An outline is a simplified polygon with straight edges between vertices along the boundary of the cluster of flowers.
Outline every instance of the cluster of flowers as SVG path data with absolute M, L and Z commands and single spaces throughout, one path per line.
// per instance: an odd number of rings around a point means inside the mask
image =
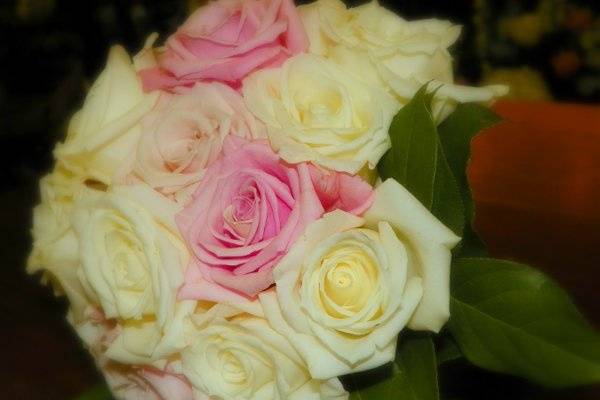
M 448 47 L 458 38 L 459 27 L 437 20 L 407 22 L 374 2 L 348 10 L 339 0 L 321 0 L 298 8 L 289 0 L 217 0 L 197 10 L 160 48 L 153 47 L 154 36 L 132 60 L 121 46 L 111 48 L 106 68 L 92 87 L 81 110 L 72 117 L 66 140 L 55 148 L 56 168 L 41 181 L 41 204 L 34 209 L 34 245 L 28 268 L 30 272 L 42 270 L 44 279 L 70 300 L 69 321 L 92 353 L 117 398 L 222 399 L 341 399 L 349 396 L 338 379 L 340 375 L 374 368 L 394 359 L 398 334 L 404 328 L 438 331 L 449 318 L 449 268 L 452 248 L 460 239 L 431 215 L 410 193 L 394 180 L 379 182 L 374 168 L 390 146 L 388 130 L 393 117 L 425 82 L 439 83 L 432 112 L 439 121 L 460 101 L 490 101 L 501 89 L 454 86 Z

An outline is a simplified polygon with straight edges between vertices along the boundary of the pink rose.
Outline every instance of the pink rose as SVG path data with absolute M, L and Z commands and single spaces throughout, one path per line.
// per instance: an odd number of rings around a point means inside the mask
M 242 79 L 254 70 L 277 66 L 290 56 L 305 51 L 308 46 L 308 40 L 301 21 L 292 0 L 218 0 L 199 8 L 167 41 L 163 53 L 159 56 L 158 67 L 140 71 L 146 92 L 155 89 L 169 89 L 179 86 L 189 86 L 198 81 L 214 80 L 225 82 L 235 87 L 239 86 Z
M 205 170 L 220 154 L 223 140 L 229 135 L 234 135 L 249 139 L 266 138 L 265 128 L 247 109 L 240 94 L 228 86 L 215 82 L 211 83 L 198 83 L 192 88 L 179 88 L 176 94 L 165 97 L 155 109 L 142 120 L 142 135 L 138 143 L 135 155 L 130 161 L 131 165 L 123 168 L 130 171 L 124 182 L 141 180 L 163 194 L 185 204 Z
M 359 178 L 332 172 L 326 172 L 306 163 L 290 165 L 281 160 L 271 149 L 266 141 L 249 141 L 230 135 L 224 143 L 222 156 L 208 168 L 189 205 L 177 215 L 176 219 L 183 237 L 194 255 L 192 265 L 187 269 L 184 286 L 180 289 L 179 297 L 185 299 L 202 299 L 214 301 L 241 300 L 255 295 L 273 284 L 272 270 L 275 265 L 302 233 L 308 224 L 321 217 L 323 213 L 338 207 L 349 212 L 360 213 L 367 209 L 372 202 L 373 192 L 371 186 Z

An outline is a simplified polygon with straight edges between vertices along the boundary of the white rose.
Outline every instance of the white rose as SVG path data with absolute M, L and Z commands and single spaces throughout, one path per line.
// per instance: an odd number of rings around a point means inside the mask
M 184 202 L 194 190 L 195 186 L 202 177 L 205 169 L 219 156 L 224 139 L 230 134 L 242 137 L 249 140 L 267 137 L 264 128 L 246 108 L 242 98 L 238 93 L 229 87 L 219 83 L 199 83 L 191 89 L 181 89 L 180 92 L 159 103 L 158 107 L 144 118 L 142 124 L 142 133 L 131 168 L 134 175 L 162 193 Z
M 183 272 L 188 263 L 189 255 L 179 236 L 173 217 L 181 208 L 144 185 L 116 187 L 99 198 L 79 205 L 73 213 L 73 225 L 79 239 L 81 259 L 81 281 L 91 295 L 97 298 L 103 309 L 106 318 L 118 318 L 123 329 L 114 344 L 115 349 L 109 356 L 124 362 L 134 362 L 138 360 L 157 359 L 185 345 L 183 337 L 186 317 L 193 308 L 193 302 L 176 302 L 177 291 L 183 280 Z
M 156 318 L 146 317 L 140 320 L 131 319 L 120 321 L 118 333 L 106 350 L 105 356 L 110 359 L 127 364 L 150 365 L 156 368 L 164 368 L 166 362 L 189 344 L 193 331 L 193 327 L 190 318 L 196 303 L 192 301 L 182 301 L 176 303 L 167 322 L 162 326 Z
M 161 369 L 142 367 L 134 368 L 115 363 L 109 363 L 101 369 L 101 370 L 114 398 L 118 400 L 193 400 L 193 396 L 191 388 L 185 378 Z
M 196 333 L 196 343 L 181 352 L 183 372 L 192 385 L 196 399 L 244 399 L 269 400 L 273 399 L 292 400 L 346 399 L 347 395 L 337 378 L 324 381 L 311 378 L 306 366 L 286 338 L 275 332 L 264 319 L 248 316 L 242 316 L 230 321 L 217 319 Z
M 375 189 L 375 202 L 362 218 L 338 211 L 328 214 L 308 227 L 305 233 L 273 271 L 277 290 L 259 295 L 265 315 L 274 329 L 289 339 L 306 361 L 313 377 L 323 379 L 376 367 L 394 359 L 398 333 L 406 326 L 420 330 L 439 331 L 449 316 L 449 271 L 452 249 L 459 239 L 424 208 L 420 202 L 394 180 L 388 180 Z
M 250 300 L 245 299 L 233 302 L 229 301 L 216 302 L 201 300 L 196 303 L 196 307 L 191 317 L 191 319 L 198 330 L 207 326 L 213 321 L 217 319 L 228 319 L 244 314 L 254 316 L 260 318 L 264 318 L 264 313 L 261 305 L 258 299 Z
M 168 360 L 154 361 L 151 366 L 147 363 L 135 365 L 123 364 L 112 359 L 109 354 L 112 350 L 115 342 L 119 337 L 122 329 L 114 319 L 107 320 L 101 311 L 88 309 L 85 322 L 73 323 L 69 315 L 68 318 L 94 358 L 97 366 L 103 374 L 114 397 L 121 400 L 155 399 L 160 400 L 164 399 L 189 400 L 193 399 L 191 387 L 181 373 L 180 360 L 172 357 Z
M 55 151 L 56 158 L 75 173 L 88 179 L 100 181 L 105 184 L 110 184 L 113 176 L 123 161 L 131 154 L 140 134 L 140 120 L 154 105 L 158 98 L 158 93 L 144 94 L 139 78 L 129 56 L 121 46 L 113 46 L 110 51 L 106 67 L 94 83 L 87 96 L 82 109 L 75 114 L 71 120 L 65 142 L 58 145 Z
M 355 174 L 364 166 L 374 169 L 380 158 L 390 147 L 388 131 L 392 119 L 399 107 L 398 103 L 381 88 L 363 83 L 337 66 L 334 62 L 314 55 L 302 54 L 289 59 L 278 69 L 269 69 L 256 72 L 244 80 L 243 92 L 248 108 L 266 124 L 272 146 L 287 161 L 292 163 L 311 161 L 331 169 Z
M 188 382 L 182 376 L 159 369 L 145 367 L 131 368 L 118 364 L 109 364 L 101 370 L 115 399 L 122 400 L 193 400 L 193 396 L 191 388 Z
M 144 185 L 124 187 L 116 187 L 96 200 L 79 205 L 73 216 L 73 223 L 80 239 L 80 249 L 83 272 L 87 281 L 100 301 L 107 318 L 140 319 L 145 315 L 157 315 L 161 321 L 165 321 L 175 301 L 174 292 L 183 281 L 183 271 L 188 260 L 188 253 L 178 236 L 173 216 L 181 209 L 174 203 L 169 201 Z
M 406 104 L 423 84 L 430 83 L 431 89 L 438 88 L 434 105 L 434 113 L 439 119 L 449 113 L 456 102 L 489 101 L 507 93 L 507 87 L 498 85 L 479 88 L 453 85 L 452 57 L 447 49 L 460 37 L 460 26 L 454 25 L 447 21 L 432 19 L 406 21 L 391 11 L 381 7 L 376 0 L 354 8 L 347 8 L 340 0 L 318 0 L 313 3 L 299 7 L 300 13 L 309 35 L 310 47 L 308 51 L 331 59 L 356 76 L 373 84 L 382 84 L 394 93 L 402 104 Z
M 92 300 L 86 293 L 78 277 L 77 273 L 80 261 L 78 249 L 78 240 L 72 228 L 70 220 L 72 211 L 75 203 L 100 196 L 102 192 L 93 189 L 85 185 L 83 181 L 59 165 L 52 173 L 44 177 L 40 182 L 41 202 L 34 208 L 32 233 L 33 239 L 33 247 L 27 263 L 27 272 L 32 273 L 43 271 L 45 279 L 52 283 L 57 294 L 65 294 L 70 302 L 74 320 L 79 321 L 83 319 L 86 308 L 92 304 Z

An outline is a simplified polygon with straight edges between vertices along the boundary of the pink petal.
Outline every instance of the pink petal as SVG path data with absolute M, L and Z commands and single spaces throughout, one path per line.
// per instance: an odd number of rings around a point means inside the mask
M 214 281 L 225 287 L 233 289 L 251 297 L 270 287 L 274 282 L 272 274 L 274 263 L 269 263 L 256 272 L 250 273 L 243 275 L 236 275 L 228 271 L 216 268 L 211 270 L 211 276 Z
M 285 41 L 287 49 L 293 54 L 304 52 L 308 49 L 309 41 L 302 22 L 295 6 L 293 0 L 283 0 L 280 11 L 280 17 L 287 19 L 288 27 L 285 36 Z
M 309 169 L 312 181 L 318 196 L 323 206 L 327 212 L 338 209 L 358 215 L 361 214 L 369 208 L 373 201 L 374 192 L 372 187 L 358 176 L 353 176 L 343 173 L 326 170 L 310 165 Z
M 362 181 L 336 179 L 335 183 L 342 189 L 343 196 L 338 196 L 340 190 L 336 189 L 333 198 L 328 188 L 316 190 L 314 182 L 327 183 L 329 178 L 307 164 L 289 165 L 278 158 L 266 141 L 248 141 L 242 138 L 230 136 L 224 142 L 222 155 L 208 168 L 189 205 L 179 213 L 176 219 L 182 234 L 193 253 L 195 261 L 186 271 L 185 284 L 179 295 L 185 298 L 219 298 L 224 295 L 217 288 L 232 290 L 237 295 L 254 296 L 271 285 L 273 280 L 271 274 L 273 267 L 303 232 L 308 224 L 321 217 L 325 211 L 321 198 L 332 197 L 326 201 L 332 204 L 348 202 L 352 206 L 359 203 L 353 197 L 344 193 L 355 189 L 360 200 L 366 191 Z M 230 240 L 224 227 L 225 219 L 224 212 L 249 185 L 256 190 L 254 195 L 259 203 L 252 217 L 260 219 L 255 241 L 238 245 L 239 241 Z
M 159 67 L 141 72 L 145 91 L 160 89 L 170 90 L 180 86 L 191 86 L 198 81 L 220 81 L 239 89 L 244 78 L 257 69 L 280 66 L 284 60 L 295 54 L 305 51 L 308 47 L 308 39 L 301 20 L 292 0 L 234 0 L 212 2 L 194 12 L 178 31 L 167 40 L 163 53 L 159 58 Z
M 193 395 L 191 385 L 184 376 L 172 374 L 157 370 L 155 369 L 145 368 L 140 371 L 140 375 L 147 380 L 154 390 L 158 393 L 161 398 L 166 399 L 193 400 Z
M 221 285 L 204 280 L 199 280 L 201 281 L 190 283 L 185 283 L 180 289 L 178 293 L 178 300 L 204 300 L 219 303 L 228 302 L 235 303 L 248 301 L 248 299 L 240 294 L 234 292 Z

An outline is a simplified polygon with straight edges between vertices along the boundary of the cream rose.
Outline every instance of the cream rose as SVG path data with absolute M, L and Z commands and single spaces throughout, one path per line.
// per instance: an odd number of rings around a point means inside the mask
M 92 300 L 85 291 L 77 275 L 80 260 L 78 249 L 78 240 L 72 228 L 70 220 L 72 211 L 75 203 L 100 196 L 102 192 L 85 185 L 83 181 L 59 165 L 52 173 L 44 177 L 40 182 L 40 191 L 41 199 L 40 204 L 35 207 L 33 213 L 33 247 L 27 263 L 27 272 L 32 273 L 43 271 L 45 279 L 52 283 L 57 294 L 65 294 L 70 302 L 74 320 L 78 321 L 82 320 L 87 307 L 92 304 Z
M 156 368 L 164 368 L 167 359 L 173 359 L 180 350 L 184 348 L 190 343 L 193 332 L 193 327 L 190 318 L 195 306 L 194 301 L 178 301 L 171 312 L 171 316 L 163 326 L 157 318 L 148 316 L 138 320 L 133 319 L 121 321 L 114 339 L 106 350 L 106 357 L 124 364 L 151 365 Z
M 447 21 L 432 19 L 407 21 L 373 1 L 357 7 L 348 9 L 341 0 L 319 0 L 298 8 L 309 35 L 310 52 L 333 60 L 346 70 L 350 71 L 357 77 L 373 84 L 381 84 L 394 93 L 402 104 L 406 104 L 420 87 L 429 82 L 432 88 L 438 88 L 433 110 L 439 119 L 448 113 L 456 102 L 481 101 L 488 101 L 505 94 L 508 89 L 504 86 L 490 86 L 483 88 L 466 87 L 453 84 L 452 57 L 447 50 L 460 36 L 460 27 Z
M 134 365 L 120 363 L 110 356 L 122 332 L 122 328 L 115 319 L 106 319 L 102 311 L 98 309 L 88 308 L 84 322 L 75 323 L 69 314 L 69 320 L 93 356 L 97 366 L 103 374 L 110 389 L 115 398 L 124 400 L 153 399 L 175 399 L 180 400 L 193 399 L 190 383 L 179 373 L 181 362 L 175 356 L 169 359 L 154 361 L 152 366 L 147 362 Z M 135 339 L 133 343 L 141 346 L 145 345 L 143 337 Z
M 184 377 L 160 369 L 144 367 L 133 368 L 115 363 L 109 363 L 101 370 L 111 391 L 115 398 L 121 400 L 194 400 L 191 387 Z
M 160 102 L 159 106 L 143 119 L 141 136 L 137 148 L 132 168 L 134 175 L 162 193 L 184 202 L 202 177 L 205 170 L 220 154 L 224 139 L 229 135 L 235 135 L 249 140 L 267 137 L 264 126 L 246 109 L 242 97 L 230 87 L 216 83 L 199 83 L 190 89 L 183 88 L 176 94 Z
M 92 86 L 87 96 L 82 109 L 73 116 L 69 125 L 66 140 L 55 149 L 55 157 L 73 172 L 88 179 L 96 180 L 109 185 L 120 164 L 132 153 L 140 134 L 140 120 L 157 102 L 158 93 L 144 94 L 138 76 L 129 56 L 121 46 L 113 46 L 110 51 L 106 67 Z
M 176 302 L 176 293 L 183 280 L 184 269 L 188 262 L 189 254 L 178 236 L 173 215 L 180 210 L 178 206 L 144 185 L 124 187 L 116 187 L 96 200 L 80 204 L 73 213 L 72 221 L 79 240 L 81 260 L 81 280 L 89 293 L 96 298 L 102 307 L 106 318 L 117 318 L 122 329 L 111 350 L 107 352 L 109 356 L 122 362 L 137 362 L 161 358 L 185 344 L 182 338 L 187 313 L 194 307 L 190 302 Z
M 346 399 L 347 395 L 337 378 L 326 380 L 316 380 L 311 377 L 303 361 L 285 338 L 274 331 L 264 319 L 244 315 L 229 321 L 222 319 L 214 320 L 195 335 L 197 342 L 181 352 L 183 373 L 192 384 L 196 399 L 265 399 L 297 400 L 324 399 Z
M 312 376 L 321 379 L 374 368 L 394 359 L 397 336 L 405 326 L 420 330 L 439 331 L 449 317 L 449 271 L 452 249 L 459 239 L 433 216 L 410 193 L 394 180 L 388 180 L 375 189 L 375 202 L 362 218 L 338 211 L 328 214 L 308 227 L 306 233 L 274 270 L 276 290 L 261 294 L 260 298 L 266 317 L 275 330 L 287 337 L 306 361 Z
M 398 103 L 381 88 L 363 83 L 331 61 L 314 55 L 303 54 L 288 59 L 280 68 L 256 72 L 244 81 L 243 94 L 249 109 L 266 124 L 271 144 L 284 160 L 293 163 L 311 161 L 331 169 L 354 174 L 364 166 L 374 169 L 380 158 L 390 147 L 388 131 L 392 119 L 399 108 Z
M 80 239 L 80 248 L 82 267 L 85 278 L 101 303 L 107 318 L 140 319 L 146 315 L 156 315 L 161 321 L 165 321 L 175 302 L 175 292 L 183 280 L 183 270 L 189 258 L 184 245 L 177 236 L 177 230 L 174 224 L 174 214 L 180 209 L 177 205 L 160 196 L 147 187 L 140 185 L 127 187 L 116 187 L 96 201 L 80 205 L 73 215 L 73 223 Z

